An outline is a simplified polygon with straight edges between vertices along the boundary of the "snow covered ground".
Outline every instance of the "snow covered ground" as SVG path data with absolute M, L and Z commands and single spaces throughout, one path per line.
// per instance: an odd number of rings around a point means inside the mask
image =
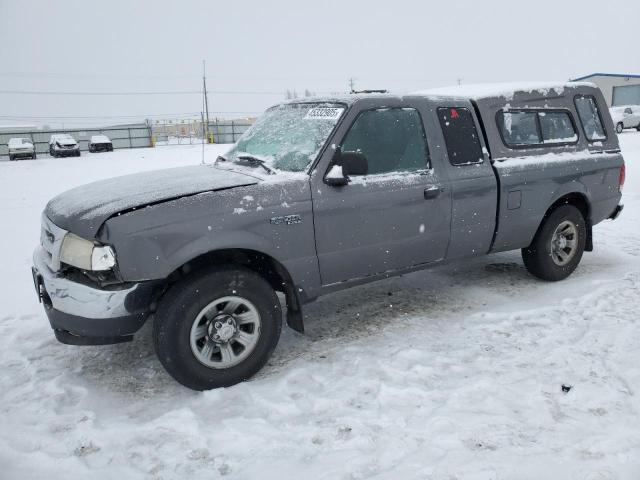
M 198 393 L 182 388 L 165 373 L 154 355 L 147 325 L 131 344 L 99 347 L 70 347 L 57 343 L 33 291 L 30 273 L 31 252 L 39 238 L 39 214 L 49 197 L 75 185 L 117 174 L 200 162 L 200 146 L 171 146 L 56 159 L 0 163 L 0 286 L 0 479 L 202 479 L 206 478 L 275 479 L 497 479 L 638 480 L 640 470 L 640 134 L 631 131 L 620 136 L 627 163 L 626 208 L 619 219 L 595 227 L 595 252 L 585 254 L 580 267 L 568 280 L 553 285 L 528 276 L 517 252 L 495 255 L 421 272 L 335 294 L 308 306 L 305 337 L 285 328 L 278 349 L 267 367 L 249 382 L 227 389 Z M 207 158 L 212 161 L 225 146 L 207 146 Z M 567 394 L 562 391 L 563 384 L 573 387 Z

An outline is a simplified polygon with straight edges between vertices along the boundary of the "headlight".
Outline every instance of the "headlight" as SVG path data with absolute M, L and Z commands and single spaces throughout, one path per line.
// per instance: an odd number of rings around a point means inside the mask
M 60 261 L 67 264 L 80 268 L 84 270 L 99 271 L 107 270 L 115 266 L 115 254 L 111 246 L 97 246 L 92 242 L 71 233 L 67 233 L 63 240 L 60 253 Z

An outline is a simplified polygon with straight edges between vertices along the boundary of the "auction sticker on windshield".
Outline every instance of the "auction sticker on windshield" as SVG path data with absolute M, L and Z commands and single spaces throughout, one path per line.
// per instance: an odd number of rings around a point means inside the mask
M 326 120 L 337 120 L 341 115 L 345 108 L 325 107 L 317 107 L 311 109 L 306 115 L 303 119 Z

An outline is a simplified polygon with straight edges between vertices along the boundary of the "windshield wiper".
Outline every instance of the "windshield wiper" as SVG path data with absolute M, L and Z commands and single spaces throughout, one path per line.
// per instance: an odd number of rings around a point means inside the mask
M 276 174 L 277 172 L 276 170 L 266 165 L 264 160 L 254 156 L 246 154 L 242 154 L 237 156 L 238 159 L 247 161 L 250 165 L 258 165 L 264 169 L 270 174 Z

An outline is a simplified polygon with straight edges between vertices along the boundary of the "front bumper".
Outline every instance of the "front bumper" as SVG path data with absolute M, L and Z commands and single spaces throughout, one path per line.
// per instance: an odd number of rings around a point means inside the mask
M 11 156 L 15 158 L 30 158 L 34 155 L 34 151 L 32 150 L 11 150 L 11 148 L 8 152 L 9 156 Z
M 80 153 L 80 149 L 78 148 L 72 148 L 68 149 L 60 148 L 54 148 L 53 151 L 56 155 L 61 157 L 70 156 L 75 156 Z
M 112 144 L 104 143 L 98 143 L 94 144 L 89 144 L 89 149 L 95 152 L 106 151 L 112 150 L 113 148 Z
M 44 305 L 46 314 L 58 340 L 64 343 L 79 345 L 93 345 L 117 343 L 131 340 L 134 333 L 142 327 L 149 313 L 151 303 L 156 299 L 162 288 L 158 282 L 147 282 L 131 283 L 103 288 L 71 280 L 50 269 L 46 262 L 47 253 L 41 246 L 34 251 L 32 273 L 38 298 Z

